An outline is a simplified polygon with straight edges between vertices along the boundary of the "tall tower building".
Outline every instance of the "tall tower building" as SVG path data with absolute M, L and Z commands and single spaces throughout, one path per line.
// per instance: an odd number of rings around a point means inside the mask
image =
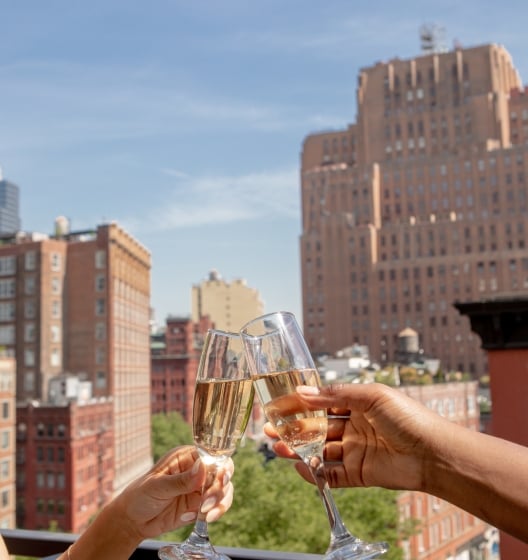
M 17 234 L 0 246 L 0 344 L 15 354 L 17 366 L 17 401 L 19 405 L 36 400 L 44 404 L 51 404 L 49 396 L 50 381 L 65 372 L 91 384 L 94 398 L 107 398 L 112 402 L 113 438 L 114 449 L 111 456 L 114 462 L 113 491 L 117 492 L 151 465 L 150 426 L 150 336 L 149 332 L 150 286 L 150 252 L 115 223 L 102 225 L 92 230 L 72 232 L 61 222 L 54 237 L 37 234 Z
M 420 333 L 424 353 L 439 358 L 443 369 L 483 374 L 488 366 L 478 337 L 471 332 L 468 319 L 460 315 L 453 304 L 462 301 L 476 301 L 497 295 L 525 292 L 528 287 L 527 207 L 528 95 L 506 49 L 499 45 L 485 45 L 472 48 L 430 53 L 413 59 L 382 62 L 360 70 L 357 89 L 357 121 L 342 130 L 309 135 L 303 143 L 301 170 L 302 210 L 301 260 L 304 333 L 313 352 L 332 352 L 355 343 L 367 345 L 374 360 L 386 363 L 395 359 L 399 333 L 408 326 Z
M 15 233 L 21 229 L 21 223 L 19 209 L 19 187 L 3 178 L 2 172 L 0 168 L 0 235 L 5 234 L 10 234 Z
M 197 323 L 201 317 L 209 316 L 216 329 L 238 332 L 243 325 L 250 320 L 263 314 L 264 307 L 259 293 L 256 289 L 248 287 L 245 280 L 237 279 L 231 282 L 226 282 L 216 271 L 212 270 L 208 279 L 192 287 L 192 320 Z

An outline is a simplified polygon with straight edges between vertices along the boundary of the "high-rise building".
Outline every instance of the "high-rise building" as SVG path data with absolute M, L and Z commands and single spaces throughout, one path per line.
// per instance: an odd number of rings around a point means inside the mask
M 528 203 L 527 188 L 528 96 L 506 48 L 493 44 L 377 63 L 360 71 L 357 89 L 357 121 L 342 130 L 308 135 L 302 149 L 302 230 L 301 243 L 303 316 L 305 337 L 315 353 L 331 353 L 356 343 L 368 346 L 373 360 L 388 363 L 395 359 L 399 333 L 408 326 L 420 333 L 424 352 L 441 360 L 440 368 L 481 375 L 488 369 L 478 336 L 472 334 L 467 317 L 461 316 L 453 304 L 462 301 L 476 301 L 500 294 L 524 293 L 528 287 Z
M 50 382 L 60 375 L 67 373 L 89 383 L 94 398 L 108 398 L 112 403 L 113 439 L 113 491 L 117 492 L 151 465 L 150 426 L 150 348 L 149 339 L 150 253 L 116 223 L 106 224 L 89 231 L 70 232 L 61 221 L 54 237 L 36 234 L 19 233 L 10 239 L 4 237 L 0 252 L 0 344 L 15 354 L 17 365 L 17 401 L 22 411 L 24 403 L 36 400 L 45 405 L 52 404 L 49 396 Z
M 209 316 L 217 329 L 234 332 L 238 332 L 243 325 L 250 320 L 263 314 L 264 306 L 259 293 L 256 289 L 248 287 L 246 281 L 242 279 L 237 279 L 230 282 L 226 281 L 213 269 L 209 275 L 208 279 L 192 287 L 192 321 L 197 322 L 202 316 Z
M 21 228 L 21 223 L 19 211 L 19 187 L 3 178 L 2 172 L 0 169 L 0 235 L 7 234 L 12 234 L 18 232 Z

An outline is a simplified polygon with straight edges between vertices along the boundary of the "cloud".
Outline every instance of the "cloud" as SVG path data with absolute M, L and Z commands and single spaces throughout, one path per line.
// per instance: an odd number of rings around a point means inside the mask
M 191 178 L 180 172 L 172 175 L 179 180 L 166 204 L 147 213 L 146 219 L 137 218 L 124 220 L 137 231 L 155 231 L 172 230 L 185 228 L 246 222 L 251 220 L 274 219 L 278 217 L 299 218 L 298 189 L 298 169 L 294 169 L 249 174 L 238 176 L 218 176 Z

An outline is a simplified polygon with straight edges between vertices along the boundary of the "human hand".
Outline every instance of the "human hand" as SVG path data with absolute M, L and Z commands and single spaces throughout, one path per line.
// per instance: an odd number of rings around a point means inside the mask
M 297 388 L 298 395 L 312 410 L 327 409 L 329 414 L 327 439 L 324 449 L 326 468 L 331 486 L 336 487 L 363 486 L 381 486 L 387 488 L 420 490 L 425 487 L 426 462 L 434 455 L 434 443 L 431 436 L 436 431 L 434 437 L 442 437 L 441 430 L 446 430 L 446 435 L 451 428 L 450 423 L 415 400 L 394 389 L 381 384 L 335 384 L 319 388 L 303 386 Z M 281 457 L 296 458 L 295 454 L 280 440 L 274 444 L 274 451 Z M 296 465 L 298 471 L 309 483 L 313 480 L 307 467 L 300 460 Z M 269 423 L 264 428 L 268 436 L 276 438 L 277 433 Z M 337 414 L 342 418 L 331 418 Z
M 140 540 L 155 537 L 194 521 L 200 511 L 205 514 L 208 522 L 214 522 L 230 508 L 233 497 L 233 486 L 230 481 L 234 468 L 232 460 L 228 459 L 223 467 L 218 470 L 213 483 L 202 496 L 201 491 L 207 475 L 207 468 L 199 459 L 198 452 L 194 446 L 182 446 L 172 450 L 163 457 L 145 474 L 129 485 L 114 501 L 113 505 L 130 523 L 131 530 L 136 531 Z

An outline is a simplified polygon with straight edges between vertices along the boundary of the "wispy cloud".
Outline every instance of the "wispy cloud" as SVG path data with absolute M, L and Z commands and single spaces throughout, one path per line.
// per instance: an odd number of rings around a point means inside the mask
M 288 169 L 270 172 L 254 173 L 238 176 L 223 176 L 190 178 L 178 171 L 175 175 L 179 180 L 164 206 L 150 210 L 145 217 L 123 220 L 136 231 L 152 231 L 169 230 L 210 225 L 217 225 L 283 217 L 299 218 L 298 191 L 298 169 Z

